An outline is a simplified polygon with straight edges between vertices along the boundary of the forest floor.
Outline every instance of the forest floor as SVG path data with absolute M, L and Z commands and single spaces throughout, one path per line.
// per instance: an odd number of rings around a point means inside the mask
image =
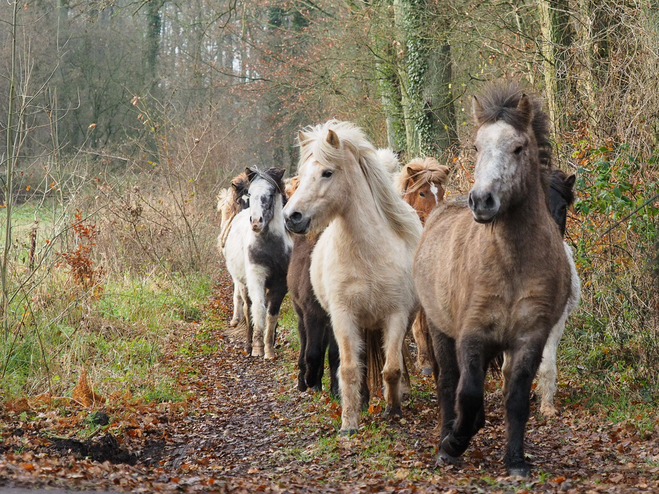
M 208 304 L 203 322 L 180 324 L 171 335 L 164 364 L 180 386 L 187 399 L 173 403 L 147 403 L 126 393 L 114 395 L 106 404 L 93 410 L 69 403 L 40 403 L 35 399 L 10 402 L 0 412 L 0 487 L 40 487 L 135 492 L 468 492 L 659 492 L 659 425 L 644 427 L 632 419 L 616 424 L 602 412 L 584 406 L 579 400 L 579 382 L 561 384 L 557 398 L 560 416 L 544 420 L 533 406 L 527 429 L 526 452 L 534 468 L 529 479 L 506 478 L 502 460 L 505 433 L 499 380 L 489 377 L 487 385 L 487 425 L 476 435 L 461 464 L 441 469 L 434 469 L 439 429 L 434 386 L 430 379 L 412 375 L 413 392 L 403 408 L 404 418 L 390 422 L 381 417 L 384 402 L 376 397 L 362 417 L 360 433 L 351 438 L 339 438 L 336 433 L 340 423 L 340 406 L 325 393 L 298 393 L 294 320 L 290 313 L 282 319 L 277 361 L 250 358 L 230 340 L 226 330 L 231 304 L 231 285 L 226 276 L 221 279 L 216 297 Z

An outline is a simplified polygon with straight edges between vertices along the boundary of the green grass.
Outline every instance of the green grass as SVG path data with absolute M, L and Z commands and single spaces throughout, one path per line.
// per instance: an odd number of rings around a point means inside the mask
M 81 295 L 79 300 L 70 294 L 71 285 L 62 269 L 53 271 L 51 278 L 35 292 L 29 324 L 12 332 L 9 339 L 0 343 L 1 364 L 5 375 L 0 381 L 0 390 L 5 399 L 52 390 L 58 395 L 69 395 L 77 380 L 80 367 L 85 367 L 98 392 L 107 395 L 119 389 L 130 389 L 135 394 L 154 401 L 174 401 L 182 399 L 171 378 L 163 372 L 155 372 L 164 351 L 164 345 L 168 334 L 175 330 L 177 322 L 200 318 L 202 306 L 210 296 L 212 286 L 209 278 L 198 276 L 172 281 L 170 277 L 162 278 L 153 275 L 147 278 L 125 276 L 108 278 L 98 299 Z M 214 350 L 208 345 L 207 352 Z

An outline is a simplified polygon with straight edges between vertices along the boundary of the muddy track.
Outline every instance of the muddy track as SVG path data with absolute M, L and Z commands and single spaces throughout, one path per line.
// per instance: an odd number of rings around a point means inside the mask
M 188 397 L 183 403 L 150 404 L 127 400 L 108 404 L 103 411 L 111 418 L 109 427 L 80 446 L 54 436 L 55 425 L 60 437 L 86 410 L 72 410 L 64 418 L 56 411 L 39 412 L 31 422 L 20 421 L 20 415 L 1 412 L 0 486 L 42 486 L 146 492 L 428 492 L 444 491 L 451 492 L 644 492 L 659 491 L 659 431 L 639 431 L 632 423 L 613 424 L 578 404 L 578 389 L 563 385 L 557 397 L 563 413 L 556 419 L 546 420 L 533 412 L 527 430 L 527 453 L 535 467 L 530 480 L 507 479 L 502 461 L 505 432 L 498 380 L 488 379 L 487 426 L 475 437 L 461 464 L 440 470 L 433 469 L 439 427 L 432 381 L 412 375 L 413 394 L 403 407 L 404 420 L 386 423 L 380 415 L 384 402 L 373 398 L 369 412 L 364 414 L 359 435 L 349 439 L 337 438 L 336 430 L 340 422 L 340 407 L 324 393 L 314 395 L 296 391 L 295 351 L 280 337 L 276 362 L 246 356 L 226 330 L 231 304 L 231 281 L 223 275 L 215 298 L 209 304 L 205 323 L 181 325 L 173 331 L 164 363 Z M 103 456 L 93 456 L 96 447 L 102 447 Z M 186 346 L 193 351 L 180 352 Z

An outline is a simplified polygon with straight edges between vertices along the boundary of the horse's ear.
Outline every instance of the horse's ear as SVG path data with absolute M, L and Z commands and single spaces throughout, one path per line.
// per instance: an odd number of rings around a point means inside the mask
M 246 167 L 245 170 L 246 176 L 247 174 L 248 183 L 251 183 L 256 176 L 258 174 L 250 167 Z
M 532 121 L 533 115 L 533 110 L 531 101 L 529 97 L 525 94 L 523 94 L 517 106 L 517 110 L 521 113 L 521 115 L 525 120 L 527 125 Z
M 281 168 L 273 168 L 275 167 L 268 169 L 267 174 L 269 175 L 277 182 L 281 181 L 285 172 L 285 169 Z
M 330 145 L 336 149 L 340 149 L 340 142 L 337 134 L 331 129 L 329 129 L 328 132 L 326 140 Z
M 480 102 L 476 96 L 474 95 L 472 99 L 472 116 L 474 120 L 477 125 L 480 125 L 481 120 L 480 119 L 480 115 L 482 114 L 483 110 L 482 106 Z
M 309 136 L 303 132 L 304 131 L 299 130 L 297 136 L 299 145 L 301 146 L 302 145 L 307 141 L 309 140 Z
M 565 183 L 570 189 L 573 189 L 574 186 L 576 181 L 576 176 L 577 175 L 574 174 L 570 175 L 566 178 Z

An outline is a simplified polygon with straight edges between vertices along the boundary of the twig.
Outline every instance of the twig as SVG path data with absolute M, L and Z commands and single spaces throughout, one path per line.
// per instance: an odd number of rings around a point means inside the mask
M 619 226 L 620 224 L 628 219 L 642 209 L 659 198 L 659 194 L 657 194 L 646 201 L 640 206 L 633 211 L 622 218 L 610 227 L 603 233 L 600 235 L 602 236 L 606 235 Z

